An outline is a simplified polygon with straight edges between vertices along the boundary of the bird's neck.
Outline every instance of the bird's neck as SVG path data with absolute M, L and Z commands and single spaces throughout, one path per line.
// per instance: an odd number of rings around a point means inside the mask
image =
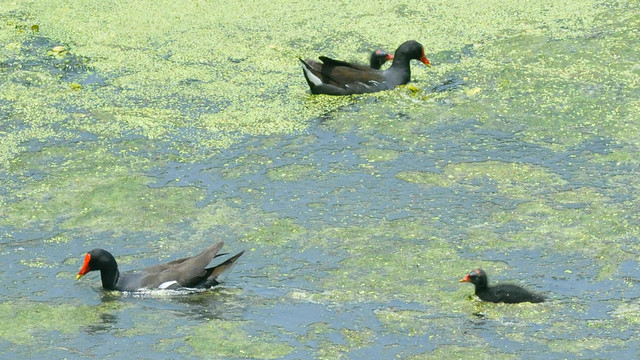
M 119 271 L 117 265 L 113 259 L 113 262 L 109 264 L 109 266 L 100 270 L 102 283 L 103 287 L 108 290 L 116 290 L 116 284 L 119 278 Z
M 410 67 L 410 61 L 409 57 L 403 54 L 397 54 L 394 59 L 392 63 L 390 69 L 394 68 L 397 69 L 409 69 Z
M 406 65 L 400 65 L 394 60 L 392 66 L 383 71 L 387 75 L 386 78 L 389 79 L 391 89 L 392 88 L 401 84 L 407 84 L 410 80 L 410 69 L 407 61 Z
M 488 286 L 488 281 L 485 279 L 481 279 L 480 281 L 475 284 L 475 289 L 476 295 L 479 291 L 480 292 L 487 290 Z

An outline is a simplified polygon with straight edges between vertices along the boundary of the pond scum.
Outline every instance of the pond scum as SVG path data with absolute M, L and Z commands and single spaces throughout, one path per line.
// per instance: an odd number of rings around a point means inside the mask
M 10 356 L 35 357 L 125 355 L 99 343 L 117 341 L 136 354 L 231 358 L 356 358 L 374 355 L 412 359 L 446 358 L 595 357 L 622 357 L 637 346 L 637 264 L 639 224 L 640 70 L 638 63 L 640 12 L 636 1 L 565 3 L 502 1 L 385 2 L 365 9 L 358 3 L 230 2 L 120 1 L 48 1 L 5 2 L 0 10 L 0 234 L 5 289 L 0 292 L 0 344 Z M 149 257 L 155 260 L 208 242 L 212 236 L 237 242 L 250 250 L 230 276 L 229 287 L 190 299 L 128 298 L 73 288 L 74 272 L 89 244 L 122 249 L 122 263 L 133 268 Z M 394 49 L 408 38 L 424 43 L 432 68 L 412 64 L 412 82 L 391 92 L 351 97 L 310 96 L 296 58 L 322 56 L 364 62 L 372 48 Z M 472 291 L 455 280 L 474 267 L 483 267 L 500 279 L 520 280 L 552 296 L 552 302 L 511 306 L 468 301 Z M 301 309 L 314 309 L 294 320 L 277 315 L 300 313 Z

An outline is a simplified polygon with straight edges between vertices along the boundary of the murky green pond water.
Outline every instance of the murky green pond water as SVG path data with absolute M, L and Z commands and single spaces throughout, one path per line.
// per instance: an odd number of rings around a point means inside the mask
M 633 1 L 577 1 L 568 6 L 545 2 L 391 1 L 365 9 L 359 3 L 172 1 L 4 1 L 0 3 L 0 197 L 0 348 L 3 358 L 233 358 L 272 359 L 634 358 L 640 347 L 640 243 L 640 4 Z M 134 295 L 102 291 L 97 273 L 74 281 L 85 252 L 98 246 L 113 252 L 123 270 L 137 269 L 195 253 L 221 239 L 229 252 L 248 250 L 220 288 L 192 295 Z M 409 38 L 422 42 L 434 67 L 412 64 L 412 86 L 376 94 L 340 98 L 310 95 L 296 57 L 327 56 L 364 62 L 370 49 L 392 50 Z M 547 303 L 510 305 L 483 303 L 474 298 L 472 286 L 456 281 L 475 267 L 485 268 L 492 280 L 516 282 L 550 297 Z

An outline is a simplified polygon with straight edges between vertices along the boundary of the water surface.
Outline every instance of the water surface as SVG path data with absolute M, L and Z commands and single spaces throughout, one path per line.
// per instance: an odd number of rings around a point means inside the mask
M 249 358 L 260 359 L 597 358 L 634 357 L 638 352 L 638 280 L 640 97 L 638 58 L 640 14 L 637 3 L 580 1 L 565 5 L 547 3 L 438 1 L 425 4 L 394 1 L 366 9 L 354 4 L 323 5 L 282 2 L 119 2 L 87 1 L 80 4 L 49 0 L 3 4 L 0 10 L 0 77 L 0 261 L 4 287 L 0 288 L 0 348 L 8 358 Z M 220 288 L 197 294 L 124 294 L 102 291 L 97 273 L 74 281 L 85 252 L 97 246 L 112 251 L 124 271 L 194 254 L 219 239 L 229 252 L 248 250 Z M 326 55 L 350 61 L 364 61 L 373 48 L 392 50 L 409 38 L 424 43 L 433 68 L 412 64 L 412 86 L 382 93 L 340 98 L 310 95 L 296 58 Z M 549 296 L 547 304 L 485 304 L 472 297 L 472 286 L 457 281 L 473 268 L 483 267 L 495 281 L 512 281 Z M 329 15 L 339 5 L 343 12 Z

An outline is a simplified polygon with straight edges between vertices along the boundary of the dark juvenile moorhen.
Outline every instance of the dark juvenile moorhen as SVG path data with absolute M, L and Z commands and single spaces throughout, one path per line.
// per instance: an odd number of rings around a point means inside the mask
M 496 303 L 500 302 L 507 303 L 513 303 L 528 302 L 537 303 L 545 301 L 545 297 L 541 295 L 533 293 L 517 285 L 505 284 L 501 284 L 489 287 L 486 273 L 481 269 L 474 269 L 470 273 L 460 280 L 460 282 L 469 282 L 475 285 L 475 293 L 481 300 Z
M 379 70 L 355 65 L 341 61 L 337 61 L 326 57 L 320 57 L 322 63 L 309 59 L 301 61 L 305 78 L 313 94 L 346 95 L 376 92 L 392 89 L 399 85 L 405 84 L 410 81 L 410 60 L 414 59 L 419 60 L 430 67 L 430 62 L 425 56 L 423 46 L 415 41 L 411 40 L 404 43 L 396 50 L 391 67 L 385 70 Z
M 374 51 L 373 51 L 370 58 L 370 68 L 373 69 L 379 70 L 382 66 L 384 64 L 389 60 L 393 60 L 394 56 L 391 54 L 383 50 L 379 49 Z
M 101 249 L 93 249 L 85 255 L 84 262 L 77 276 L 77 281 L 90 271 L 99 270 L 101 274 L 102 286 L 108 290 L 133 291 L 146 288 L 151 289 L 200 288 L 210 288 L 220 283 L 216 279 L 223 273 L 233 267 L 236 261 L 244 252 L 244 250 L 216 266 L 207 267 L 214 257 L 224 255 L 218 253 L 224 242 L 219 242 L 212 245 L 198 255 L 177 260 L 147 268 L 140 271 L 120 274 L 117 264 L 113 256 L 108 251 Z
M 368 71 L 372 69 L 379 70 L 383 64 L 390 60 L 393 60 L 394 56 L 383 50 L 379 49 L 372 52 L 370 58 L 369 66 L 337 60 L 322 56 L 319 59 L 323 61 L 323 63 L 317 63 L 320 68 L 320 72 L 323 71 L 322 67 L 325 66 L 329 67 L 342 66 L 360 70 L 364 71 Z M 327 71 L 331 71 L 329 68 Z

